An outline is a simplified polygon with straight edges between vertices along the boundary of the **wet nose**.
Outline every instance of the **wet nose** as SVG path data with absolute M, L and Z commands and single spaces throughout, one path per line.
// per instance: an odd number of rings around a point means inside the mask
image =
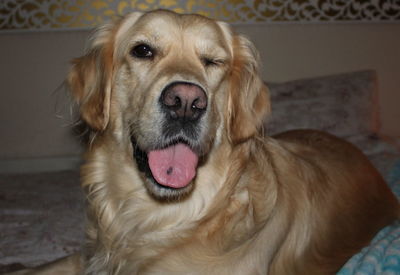
M 198 120 L 205 111 L 207 107 L 207 97 L 203 89 L 196 84 L 181 82 L 176 82 L 168 86 L 163 90 L 160 101 L 164 108 L 169 114 L 172 119 L 181 119 L 191 121 Z

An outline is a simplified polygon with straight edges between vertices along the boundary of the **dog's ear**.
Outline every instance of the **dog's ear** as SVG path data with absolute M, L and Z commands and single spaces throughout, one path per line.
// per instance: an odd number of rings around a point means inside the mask
M 125 50 L 123 47 L 119 49 L 115 49 L 116 45 L 128 45 L 127 41 L 122 41 L 127 38 L 125 35 L 140 17 L 144 13 L 138 12 L 134 12 L 112 23 L 108 23 L 98 28 L 92 38 L 90 47 L 85 55 L 72 61 L 72 67 L 69 73 L 67 80 L 72 92 L 73 96 L 78 103 L 81 117 L 92 129 L 99 131 L 105 130 L 109 122 L 110 116 L 111 97 L 113 86 L 113 80 L 118 57 Z M 116 50 L 120 50 L 117 54 Z
M 110 99 L 111 95 L 113 71 L 113 46 L 111 41 L 106 41 L 109 39 L 105 39 L 99 43 L 95 43 L 90 47 L 88 51 L 84 56 L 77 58 L 72 61 L 72 67 L 69 73 L 67 80 L 74 98 L 78 104 L 81 117 L 89 126 L 95 130 L 104 130 L 107 126 L 109 119 Z M 97 40 L 95 36 L 94 41 Z
M 253 44 L 247 39 L 241 36 L 237 35 L 232 38 L 233 59 L 228 96 L 227 127 L 228 137 L 232 143 L 239 143 L 261 132 L 266 115 L 270 113 L 269 93 L 260 76 L 259 65 L 259 56 Z

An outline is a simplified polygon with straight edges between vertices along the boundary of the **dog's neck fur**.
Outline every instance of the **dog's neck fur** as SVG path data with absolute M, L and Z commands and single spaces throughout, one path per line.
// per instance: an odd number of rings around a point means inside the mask
M 109 273 L 124 274 L 124 270 L 129 270 L 129 274 L 163 266 L 163 271 L 167 272 L 168 261 L 175 262 L 184 260 L 192 262 L 189 266 L 199 266 L 199 270 L 204 270 L 203 262 L 210 264 L 210 258 L 215 258 L 214 272 L 218 266 L 217 262 L 225 261 L 223 254 L 229 254 L 230 265 L 234 266 L 232 259 L 244 260 L 245 250 L 261 244 L 255 243 L 259 230 L 271 216 L 266 214 L 265 208 L 270 207 L 272 212 L 277 196 L 277 189 L 274 184 L 275 180 L 266 178 L 274 173 L 256 172 L 265 170 L 266 159 L 255 159 L 252 148 L 258 139 L 254 139 L 236 146 L 220 146 L 198 170 L 197 180 L 204 185 L 197 185 L 188 199 L 177 202 L 160 202 L 155 200 L 137 183 L 141 183 L 140 176 L 128 167 L 121 167 L 122 158 L 130 158 L 125 152 L 119 152 L 114 148 L 99 148 L 88 153 L 88 164 L 83 167 L 86 175 L 92 175 L 82 180 L 90 201 L 88 238 L 89 274 L 103 270 Z M 185 248 L 194 245 L 204 248 L 198 250 L 198 255 L 185 255 Z M 124 173 L 131 171 L 129 179 L 118 177 L 118 169 L 124 169 Z M 252 182 L 261 180 L 269 183 L 256 190 Z M 98 175 L 93 171 L 114 171 L 114 175 Z M 247 166 L 250 157 L 253 164 L 262 163 L 264 168 Z M 104 184 L 109 178 L 118 179 L 110 185 Z M 112 166 L 114 169 L 98 169 L 102 165 Z M 112 159 L 111 163 L 101 162 L 101 159 Z M 251 173 L 253 178 L 249 178 L 249 170 L 255 170 Z M 217 192 L 219 201 L 214 202 Z M 114 202 L 105 206 L 104 202 Z M 186 211 L 177 211 L 182 207 Z M 118 251 L 125 251 L 124 256 Z M 275 246 L 269 244 L 273 251 Z M 91 247 L 95 242 L 97 247 Z M 223 197 L 224 205 L 220 202 Z M 111 186 L 118 186 L 115 190 Z M 268 257 L 263 257 L 263 262 Z M 99 217 L 96 221 L 93 217 Z M 176 265 L 172 270 L 176 271 Z M 232 161 L 221 161 L 228 159 Z M 258 259 L 247 259 L 253 261 Z M 236 253 L 236 257 L 231 256 Z M 262 212 L 263 216 L 258 215 Z

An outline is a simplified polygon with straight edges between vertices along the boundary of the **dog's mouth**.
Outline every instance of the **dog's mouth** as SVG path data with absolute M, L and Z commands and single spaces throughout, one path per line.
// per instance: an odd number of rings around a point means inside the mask
M 200 158 L 203 160 L 211 141 L 204 131 L 210 131 L 204 127 L 207 117 L 207 113 L 208 99 L 207 94 L 203 88 L 197 84 L 189 82 L 174 81 L 162 89 L 156 108 L 159 112 L 158 120 L 160 129 L 154 131 L 149 129 L 150 134 L 142 133 L 141 139 L 136 140 L 134 132 L 130 133 L 134 151 L 134 156 L 139 168 L 145 174 L 145 185 L 148 191 L 157 198 L 165 199 L 180 198 L 184 195 L 189 193 L 193 188 L 193 184 Z M 148 139 L 142 138 L 146 136 L 152 137 Z
M 196 170 L 198 162 L 198 157 L 189 146 L 181 142 L 179 142 L 162 149 L 150 151 L 148 154 L 148 163 L 153 176 L 157 183 L 163 186 L 174 188 L 184 188 L 192 181 L 196 174 Z
M 170 191 L 177 190 L 188 189 L 196 175 L 196 172 L 199 160 L 199 156 L 191 146 L 182 139 L 179 139 L 170 143 L 166 146 L 146 152 L 141 150 L 133 138 L 132 139 L 132 143 L 134 150 L 134 157 L 138 165 L 139 170 L 143 172 L 148 179 L 160 189 L 169 189 Z

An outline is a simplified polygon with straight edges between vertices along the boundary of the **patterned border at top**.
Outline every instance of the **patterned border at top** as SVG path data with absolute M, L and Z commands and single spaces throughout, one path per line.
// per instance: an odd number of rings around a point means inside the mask
M 62 29 L 79 28 L 89 28 L 121 15 L 134 11 L 147 11 L 160 8 L 172 10 L 181 13 L 198 13 L 216 19 L 234 23 L 279 22 L 345 22 L 349 21 L 364 22 L 400 22 L 400 0 L 292 0 L 288 1 L 282 0 L 217 0 L 213 1 L 201 0 L 119 0 L 1 0 L 0 5 L 0 30 Z

